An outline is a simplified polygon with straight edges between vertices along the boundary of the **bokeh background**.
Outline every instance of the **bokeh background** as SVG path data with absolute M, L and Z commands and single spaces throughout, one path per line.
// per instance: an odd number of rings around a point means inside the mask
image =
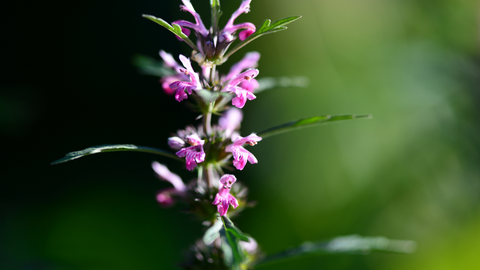
M 235 55 L 234 60 L 253 50 L 261 52 L 260 76 L 307 76 L 311 82 L 307 88 L 285 88 L 266 91 L 246 105 L 242 133 L 246 134 L 299 118 L 323 114 L 373 114 L 373 119 L 337 123 L 293 132 L 266 139 L 251 149 L 260 162 L 235 175 L 250 188 L 250 198 L 258 203 L 256 208 L 248 209 L 234 220 L 239 228 L 255 237 L 265 253 L 272 254 L 305 242 L 352 234 L 414 240 L 418 243 L 417 252 L 411 255 L 376 254 L 364 255 L 309 256 L 264 266 L 257 269 L 480 269 L 480 263 L 480 162 L 479 22 L 480 2 L 472 0 L 253 0 L 250 13 L 240 17 L 238 21 L 250 21 L 258 26 L 266 17 L 274 20 L 293 15 L 303 15 L 302 19 L 290 25 L 289 30 L 260 38 Z M 183 258 L 182 252 L 202 234 L 202 226 L 179 206 L 163 210 L 155 201 L 155 192 L 169 185 L 154 178 L 150 163 L 155 160 L 165 163 L 185 179 L 193 177 L 181 165 L 149 154 L 131 153 L 100 154 L 56 166 L 48 165 L 68 152 L 102 144 L 129 143 L 166 149 L 166 137 L 192 122 L 196 115 L 162 91 L 157 78 L 140 75 L 131 62 L 136 53 L 158 58 L 160 48 L 174 54 L 187 53 L 189 47 L 180 43 L 165 29 L 141 17 L 145 13 L 173 21 L 179 19 L 193 20 L 191 16 L 178 10 L 180 1 L 8 1 L 0 9 L 2 23 L 0 101 L 0 133 L 2 144 L 0 172 L 0 269 L 176 269 Z M 241 2 L 223 1 L 223 24 Z M 209 15 L 208 0 L 191 0 L 198 12 Z

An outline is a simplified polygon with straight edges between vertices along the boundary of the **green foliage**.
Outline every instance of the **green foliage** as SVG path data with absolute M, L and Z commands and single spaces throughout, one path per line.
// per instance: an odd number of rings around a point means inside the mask
M 324 115 L 320 115 L 322 116 L 317 116 L 305 118 L 293 121 L 280 125 L 273 127 L 267 129 L 257 133 L 258 136 L 265 138 L 270 136 L 279 134 L 285 132 L 294 130 L 306 127 L 315 126 L 321 124 L 337 121 L 345 120 L 358 119 L 363 119 L 365 118 L 370 119 L 373 117 L 370 115 L 340 115 L 336 116 Z
M 164 27 L 179 37 L 195 50 L 199 52 L 199 50 L 196 46 L 182 31 L 181 27 L 177 24 L 173 24 L 171 25 L 162 19 L 151 15 L 145 15 L 144 13 L 143 17 L 148 19 Z
M 83 150 L 71 152 L 67 153 L 64 157 L 55 161 L 50 164 L 54 165 L 74 160 L 86 156 L 93 154 L 109 152 L 127 151 L 142 152 L 150 153 L 165 156 L 173 159 L 182 160 L 173 154 L 166 151 L 154 148 L 141 146 L 137 146 L 132 144 L 122 144 L 118 145 L 103 145 L 87 148 Z
M 303 16 L 290 16 L 292 17 L 288 17 L 278 20 L 272 24 L 270 19 L 266 19 L 262 24 L 260 28 L 259 28 L 251 35 L 240 43 L 234 48 L 225 55 L 225 59 L 241 48 L 255 39 L 259 37 L 267 34 L 274 33 L 287 29 L 286 25 L 301 18 Z
M 221 248 L 223 253 L 225 264 L 234 269 L 240 269 L 240 266 L 245 259 L 245 255 L 243 250 L 240 245 L 240 241 L 244 241 L 249 242 L 249 236 L 238 229 L 228 217 L 224 216 L 217 216 L 217 220 L 215 221 L 214 225 L 207 230 L 203 237 L 203 242 L 207 245 L 211 245 L 219 237 L 221 237 Z
M 307 242 L 296 248 L 288 250 L 284 252 L 269 256 L 257 262 L 256 265 L 261 264 L 268 263 L 314 253 L 323 254 L 368 254 L 373 251 L 389 252 L 394 253 L 409 254 L 415 251 L 416 247 L 416 242 L 407 240 L 391 240 L 384 237 L 363 237 L 356 235 L 351 235 L 349 236 L 343 236 L 334 238 L 328 241 L 313 243 Z
M 243 251 L 240 245 L 240 241 L 249 241 L 248 236 L 240 231 L 227 216 L 222 217 L 223 222 L 223 226 L 220 231 L 220 235 L 222 240 L 221 247 L 224 254 L 224 259 L 226 264 L 230 266 L 234 269 L 240 269 L 241 264 L 245 258 Z
M 140 70 L 143 74 L 155 76 L 160 77 L 170 76 L 175 74 L 171 68 L 166 68 L 164 65 L 162 61 L 158 61 L 150 57 L 143 55 L 138 54 L 133 56 L 133 64 L 140 69 Z

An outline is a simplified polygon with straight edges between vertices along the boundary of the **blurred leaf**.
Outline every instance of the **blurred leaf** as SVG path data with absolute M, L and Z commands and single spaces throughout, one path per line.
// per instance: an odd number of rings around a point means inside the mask
M 210 227 L 205 233 L 203 237 L 203 242 L 207 245 L 211 245 L 219 236 L 220 238 L 220 231 L 223 227 L 223 223 L 221 219 L 218 217 L 213 226 Z
M 303 16 L 292 16 L 278 20 L 272 24 L 270 19 L 266 19 L 259 28 L 245 40 L 238 44 L 224 56 L 225 59 L 241 48 L 255 39 L 259 37 L 264 35 L 281 31 L 287 29 L 286 25 L 301 18 Z
M 256 265 L 266 263 L 275 262 L 283 259 L 287 259 L 313 253 L 326 254 L 368 254 L 373 251 L 377 251 L 386 252 L 408 254 L 413 253 L 416 249 L 416 242 L 408 240 L 391 240 L 384 237 L 363 237 L 356 235 L 351 235 L 349 236 L 343 236 L 334 238 L 328 241 L 315 243 L 307 242 L 296 248 L 287 250 L 284 252 L 268 256 L 256 263 Z
M 162 19 L 151 15 L 147 15 L 143 14 L 142 17 L 146 18 L 164 27 L 176 35 L 184 41 L 195 50 L 199 52 L 199 50 L 196 46 L 188 37 L 188 36 L 183 33 L 181 27 L 177 24 L 175 24 L 171 25 Z
M 325 123 L 343 120 L 357 119 L 361 119 L 365 118 L 370 119 L 373 117 L 370 115 L 339 115 L 337 116 L 324 115 L 320 116 L 311 117 L 293 121 L 280 125 L 267 129 L 257 133 L 258 136 L 265 138 L 270 136 L 279 134 L 285 132 L 294 130 L 306 127 L 313 126 Z
M 232 95 L 232 94 L 224 92 L 212 91 L 204 89 L 200 89 L 202 90 L 197 90 L 195 91 L 197 95 L 201 97 L 207 104 L 212 102 L 216 100 L 219 96 L 228 97 Z
M 171 153 L 158 149 L 148 147 L 138 146 L 131 144 L 122 144 L 120 145 L 104 145 L 91 147 L 83 150 L 71 152 L 66 154 L 63 158 L 57 160 L 51 163 L 51 165 L 55 165 L 73 160 L 86 156 L 93 154 L 109 152 L 128 151 L 143 152 L 161 155 L 178 160 L 182 160 Z
M 307 87 L 309 82 L 307 77 L 303 76 L 298 76 L 294 77 L 280 77 L 276 78 L 272 77 L 265 77 L 257 80 L 259 84 L 259 87 L 253 92 L 256 94 L 260 93 L 260 92 L 274 88 L 295 87 L 303 87 L 301 88 Z
M 143 74 L 151 75 L 155 76 L 160 77 L 170 76 L 175 74 L 175 72 L 170 68 L 165 67 L 162 61 L 158 61 L 150 57 L 143 55 L 138 54 L 133 56 L 133 64 L 140 69 Z
M 244 261 L 245 257 L 241 247 L 239 241 L 249 241 L 248 235 L 241 232 L 238 228 L 234 226 L 233 222 L 226 216 L 222 216 L 223 222 L 223 226 L 220 231 L 222 242 L 221 247 L 223 251 L 224 255 L 225 263 L 230 266 L 234 269 L 240 269 L 240 264 Z

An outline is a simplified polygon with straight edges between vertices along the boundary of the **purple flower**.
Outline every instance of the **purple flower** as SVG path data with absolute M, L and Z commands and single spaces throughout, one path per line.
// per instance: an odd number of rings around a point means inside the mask
M 233 144 L 227 146 L 225 150 L 227 152 L 231 152 L 233 156 L 234 160 L 233 161 L 233 165 L 239 170 L 243 170 L 248 160 L 252 164 L 259 163 L 255 156 L 243 147 L 244 144 L 248 144 L 251 146 L 256 145 L 258 141 L 262 140 L 262 138 L 253 133 L 246 137 L 239 136 L 236 138 L 232 138 Z
M 217 205 L 217 210 L 221 216 L 225 216 L 227 213 L 230 204 L 235 208 L 239 207 L 238 206 L 238 201 L 234 196 L 230 194 L 231 185 L 236 182 L 236 176 L 229 174 L 224 174 L 219 181 L 219 191 L 216 195 L 213 205 Z
M 198 90 L 202 88 L 200 83 L 199 74 L 195 73 L 188 58 L 180 54 L 179 58 L 182 63 L 186 69 L 180 68 L 177 70 L 190 78 L 190 81 L 178 81 L 174 82 L 169 85 L 170 88 L 175 90 L 176 88 L 175 99 L 179 102 L 187 98 L 188 98 L 187 93 L 192 95 L 192 90 Z
M 173 205 L 174 201 L 174 196 L 183 196 L 186 190 L 186 186 L 185 185 L 179 176 L 169 171 L 167 167 L 157 162 L 152 162 L 152 167 L 160 179 L 170 182 L 175 188 L 167 188 L 160 191 L 157 195 L 157 201 L 163 206 L 167 207 Z
M 243 108 L 247 100 L 252 100 L 256 98 L 254 94 L 248 90 L 237 85 L 245 81 L 249 81 L 259 74 L 258 69 L 250 69 L 239 74 L 232 79 L 222 91 L 227 92 L 235 93 L 236 97 L 232 99 L 232 105 L 233 105 L 239 108 Z
M 187 142 L 192 146 L 183 148 L 177 152 L 175 153 L 179 157 L 185 157 L 186 159 L 186 166 L 187 170 L 191 171 L 192 170 L 197 166 L 197 163 L 202 163 L 205 159 L 205 153 L 203 149 L 204 141 L 199 138 L 197 134 L 191 134 L 193 135 L 186 136 L 187 140 Z
M 240 126 L 240 124 L 243 118 L 243 114 L 241 110 L 236 108 L 230 108 L 229 110 L 225 111 L 225 112 L 219 119 L 219 128 L 225 131 L 225 137 L 229 138 L 235 130 L 237 130 Z
M 250 10 L 250 4 L 251 0 L 243 0 L 242 3 L 238 9 L 234 12 L 222 31 L 220 35 L 222 36 L 225 35 L 230 35 L 234 33 L 240 29 L 247 29 L 239 33 L 239 37 L 240 41 L 245 39 L 256 31 L 256 28 L 254 24 L 250 23 L 242 23 L 235 25 L 234 24 L 235 19 L 240 15 L 243 13 L 248 13 Z

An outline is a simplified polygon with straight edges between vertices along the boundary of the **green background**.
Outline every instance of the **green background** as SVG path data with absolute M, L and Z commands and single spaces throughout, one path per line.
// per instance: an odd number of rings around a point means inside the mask
M 283 134 L 266 139 L 251 149 L 260 162 L 234 174 L 250 189 L 250 198 L 258 204 L 233 220 L 241 230 L 252 235 L 268 255 L 305 242 L 352 234 L 416 240 L 419 248 L 413 255 L 376 254 L 359 255 L 309 256 L 258 267 L 264 269 L 479 269 L 480 207 L 479 70 L 479 2 L 471 0 L 298 0 L 252 0 L 251 13 L 240 16 L 237 22 L 249 21 L 259 26 L 266 17 L 274 20 L 293 15 L 304 16 L 286 31 L 260 38 L 238 52 L 222 71 L 249 51 L 260 51 L 259 77 L 282 76 L 307 76 L 310 81 L 308 88 L 281 88 L 261 93 L 256 100 L 247 102 L 242 129 L 244 135 L 295 119 L 322 114 L 373 114 L 373 119 L 343 122 Z M 0 269 L 177 269 L 183 253 L 202 233 L 202 226 L 180 206 L 163 210 L 155 201 L 155 192 L 169 185 L 156 179 L 149 165 L 154 160 L 165 163 L 185 180 L 193 177 L 180 164 L 146 154 L 134 153 L 106 153 L 55 166 L 48 164 L 68 152 L 102 144 L 129 143 L 167 149 L 166 138 L 173 132 L 193 122 L 196 115 L 162 91 L 157 78 L 140 75 L 131 63 L 135 53 L 156 57 L 160 48 L 175 55 L 189 53 L 188 47 L 163 28 L 141 17 L 146 12 L 170 22 L 179 19 L 194 20 L 191 16 L 178 10 L 179 1 L 27 1 L 7 4 L 1 9 L 3 30 L 1 58 L 0 105 L 0 134 L 2 141 L 0 180 Z M 224 15 L 221 19 L 222 26 L 241 1 L 223 1 Z M 209 15 L 208 1 L 192 0 L 199 14 Z M 204 22 L 209 24 L 209 16 L 203 16 Z

